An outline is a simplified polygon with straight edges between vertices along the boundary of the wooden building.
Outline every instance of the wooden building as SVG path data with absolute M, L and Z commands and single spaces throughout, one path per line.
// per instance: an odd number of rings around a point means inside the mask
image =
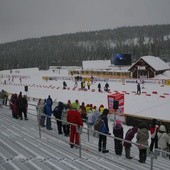
M 158 57 L 152 56 L 144 56 L 142 57 L 138 60 L 130 67 L 128 71 L 132 72 L 131 73 L 131 78 L 139 78 L 143 77 L 148 78 L 154 78 L 155 76 L 156 75 L 161 74 L 167 70 L 169 70 L 170 69 L 167 63 L 166 63 Z

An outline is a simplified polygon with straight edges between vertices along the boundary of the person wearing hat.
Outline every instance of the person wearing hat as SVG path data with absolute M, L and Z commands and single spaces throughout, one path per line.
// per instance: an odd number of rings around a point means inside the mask
M 164 125 L 161 125 L 158 132 L 158 148 L 162 150 L 167 152 L 168 150 L 168 145 L 170 138 L 170 136 L 166 133 L 166 129 Z M 162 153 L 162 157 L 166 157 L 166 155 L 163 151 Z
M 113 135 L 116 137 L 115 139 L 114 140 L 115 148 L 115 152 L 116 154 L 121 156 L 122 154 L 123 145 L 122 144 L 122 140 L 119 140 L 122 139 L 123 139 L 123 128 L 121 124 L 121 122 L 118 118 L 116 121 L 116 123 L 113 128 Z M 120 138 L 118 139 L 116 139 L 116 138 Z
M 70 124 L 71 122 L 70 129 L 70 146 L 72 149 L 75 145 L 78 146 L 79 146 L 80 142 L 79 139 L 79 135 L 78 131 L 81 126 L 83 126 L 83 122 L 81 118 L 80 112 L 77 109 L 77 104 L 75 101 L 73 104 L 72 102 L 72 107 L 69 111 L 68 109 L 67 118 L 67 120 Z

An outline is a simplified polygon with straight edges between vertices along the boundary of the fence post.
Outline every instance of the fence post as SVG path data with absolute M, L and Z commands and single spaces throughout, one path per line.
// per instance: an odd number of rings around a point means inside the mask
M 154 153 L 152 151 L 150 158 L 151 156 L 151 161 L 150 170 L 153 170 L 153 165 Z
M 39 123 L 39 138 L 41 138 L 41 127 Z
M 89 141 L 89 127 L 87 131 L 88 133 L 87 132 L 88 135 L 88 143 Z
M 79 136 L 79 156 L 81 159 L 81 137 L 82 127 L 80 125 L 80 128 L 78 130 Z M 78 125 L 77 127 L 78 128 Z
M 37 118 L 38 124 L 39 134 L 39 138 L 41 138 L 41 131 L 40 120 L 40 116 L 38 112 L 38 108 L 37 111 Z

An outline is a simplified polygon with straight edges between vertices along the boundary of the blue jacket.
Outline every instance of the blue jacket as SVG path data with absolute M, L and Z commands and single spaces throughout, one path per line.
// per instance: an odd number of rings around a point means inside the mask
M 107 134 L 109 133 L 108 120 L 109 119 L 105 116 L 103 116 L 101 117 L 102 121 L 102 122 L 99 128 L 99 132 Z
M 46 101 L 45 108 L 45 113 L 47 116 L 51 116 L 52 114 L 51 101 L 47 99 Z

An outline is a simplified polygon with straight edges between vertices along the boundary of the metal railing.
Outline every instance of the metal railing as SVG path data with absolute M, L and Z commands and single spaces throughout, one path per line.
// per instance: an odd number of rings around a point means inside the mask
M 136 146 L 141 146 L 147 149 L 147 152 L 148 154 L 150 149 L 149 146 L 144 145 L 139 143 L 137 143 L 123 139 L 119 138 L 106 134 L 96 131 L 95 130 L 84 127 L 78 127 L 77 124 L 75 124 L 59 119 L 55 118 L 52 116 L 43 115 L 46 117 L 51 118 L 51 121 L 52 123 L 56 123 L 56 121 L 60 121 L 64 123 L 68 123 L 70 125 L 76 126 L 76 130 L 79 134 L 79 140 L 80 142 L 78 146 L 79 150 L 79 157 L 81 158 L 82 153 L 81 138 L 82 132 L 83 130 L 87 131 L 87 140 L 89 143 L 90 139 L 91 134 L 90 136 L 90 134 L 95 133 L 99 135 L 100 134 L 107 136 L 109 138 L 116 139 L 122 141 L 122 143 L 125 142 L 129 143 Z M 153 152 L 150 152 L 150 170 L 153 170 L 154 160 L 154 159 L 158 159 L 157 158 L 159 154 L 159 153 L 163 153 L 169 156 L 170 156 L 170 152 L 168 152 L 158 149 L 155 148 Z M 39 136 L 41 138 L 43 130 L 42 129 L 40 125 L 39 120 L 37 119 L 38 121 L 37 126 L 38 124 Z M 30 104 L 30 105 L 35 107 L 36 108 L 36 105 L 32 104 Z M 37 115 L 34 115 L 38 118 L 38 112 L 36 112 Z M 32 110 L 36 111 L 36 109 L 31 109 Z

